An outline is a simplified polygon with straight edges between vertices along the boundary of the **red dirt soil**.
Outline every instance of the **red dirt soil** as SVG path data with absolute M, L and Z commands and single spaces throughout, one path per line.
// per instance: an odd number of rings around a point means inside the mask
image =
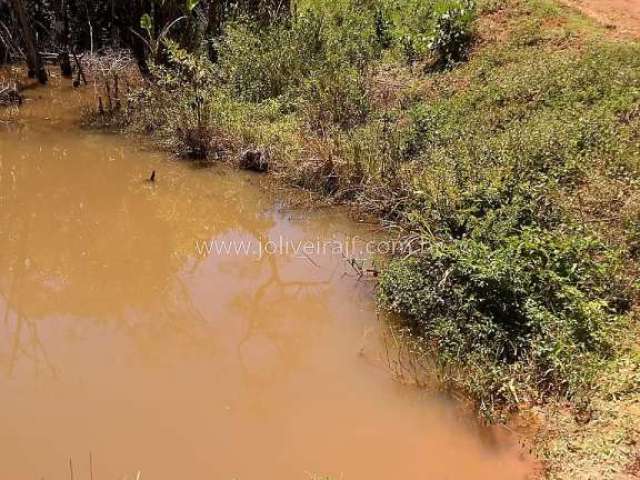
M 640 38 L 640 0 L 561 0 L 561 2 L 578 9 L 619 33 Z

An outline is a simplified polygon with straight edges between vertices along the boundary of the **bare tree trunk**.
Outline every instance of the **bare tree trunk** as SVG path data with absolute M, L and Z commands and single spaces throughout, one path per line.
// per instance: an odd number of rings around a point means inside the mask
M 215 62 L 218 60 L 218 52 L 214 42 L 211 40 L 219 38 L 222 33 L 222 29 L 224 18 L 225 0 L 210 0 L 208 3 L 208 22 L 205 34 L 207 39 L 209 42 L 209 58 Z
M 17 18 L 21 28 L 25 49 L 30 78 L 37 78 L 41 84 L 46 84 L 48 80 L 47 73 L 37 48 L 37 44 L 34 32 L 31 27 L 31 23 L 27 12 L 23 0 L 12 0 L 12 4 Z
M 132 33 L 133 29 L 139 26 L 141 16 L 148 11 L 146 2 L 129 0 L 128 2 L 115 1 L 113 5 L 113 21 L 121 36 L 120 41 L 129 48 L 130 48 L 138 65 L 140 73 L 144 78 L 149 79 L 151 75 L 147 59 L 147 53 L 145 44 L 138 36 Z
M 110 17 L 111 37 L 112 47 L 117 50 L 119 48 L 121 39 L 120 34 L 120 30 L 118 24 L 116 20 L 116 0 L 111 0 L 110 7 Z
M 55 24 L 56 40 L 58 44 L 59 52 L 58 58 L 62 76 L 68 78 L 72 78 L 72 70 L 69 51 L 69 23 L 68 18 L 67 5 L 65 0 L 59 0 L 56 4 L 56 17 Z

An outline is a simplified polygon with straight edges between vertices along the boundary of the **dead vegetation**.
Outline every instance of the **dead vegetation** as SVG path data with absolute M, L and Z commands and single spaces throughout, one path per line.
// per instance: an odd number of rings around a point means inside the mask
M 13 82 L 8 82 L 4 83 L 0 83 L 0 106 L 18 106 L 22 104 L 23 100 L 22 96 L 19 91 L 17 83 Z
M 132 93 L 132 87 L 137 87 L 140 83 L 137 78 L 135 62 L 129 51 L 123 50 L 108 50 L 98 55 L 89 57 L 86 62 L 86 69 L 90 72 L 93 79 L 93 86 L 97 100 L 97 113 L 103 117 L 107 115 L 112 116 L 120 112 L 123 108 L 127 109 L 129 104 L 129 98 Z M 83 70 L 78 68 L 79 75 Z M 80 83 L 79 78 L 75 81 Z

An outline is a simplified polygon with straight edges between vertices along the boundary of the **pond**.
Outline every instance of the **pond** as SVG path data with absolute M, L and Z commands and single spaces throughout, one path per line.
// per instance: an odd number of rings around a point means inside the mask
M 335 478 L 348 480 L 525 479 L 532 466 L 513 438 L 500 430 L 481 427 L 451 399 L 395 382 L 384 358 L 372 279 L 359 277 L 345 259 L 351 246 L 377 238 L 372 226 L 353 221 L 340 210 L 289 210 L 260 185 L 261 177 L 218 166 L 198 168 L 149 149 L 135 139 L 80 129 L 76 120 L 87 94 L 54 85 L 30 90 L 16 121 L 0 129 L 0 479 L 70 479 L 70 458 L 74 479 L 133 479 L 164 480 L 189 479 L 279 479 Z M 155 182 L 146 181 L 155 169 Z

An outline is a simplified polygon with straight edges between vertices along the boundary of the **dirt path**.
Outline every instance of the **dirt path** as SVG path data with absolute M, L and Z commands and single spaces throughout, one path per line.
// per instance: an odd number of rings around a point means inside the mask
M 614 29 L 618 32 L 624 35 L 629 35 L 640 38 L 640 0 L 560 0 L 566 4 L 572 6 L 595 18 L 601 23 Z

